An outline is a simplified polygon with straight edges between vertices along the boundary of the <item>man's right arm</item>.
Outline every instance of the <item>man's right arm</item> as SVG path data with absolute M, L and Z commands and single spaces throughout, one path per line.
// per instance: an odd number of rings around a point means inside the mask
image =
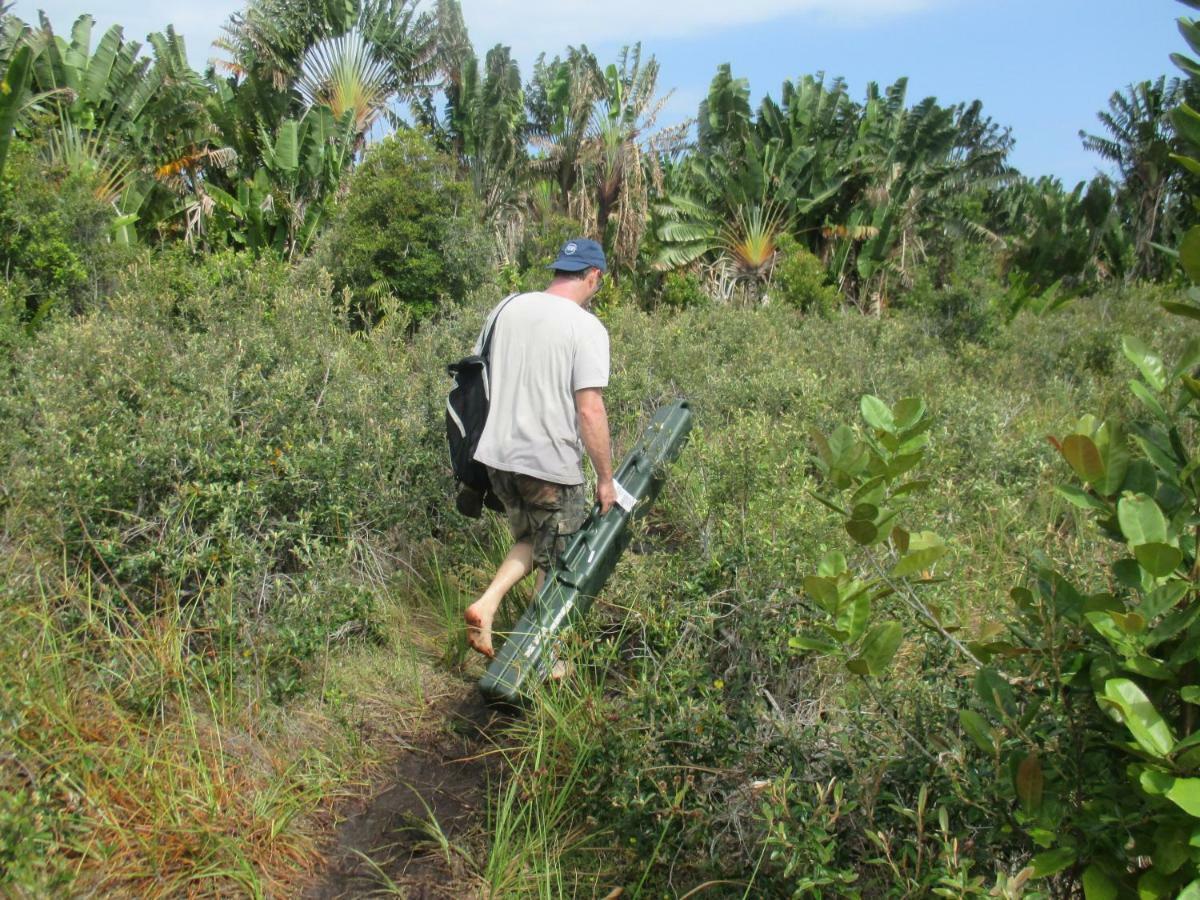
M 601 388 L 586 388 L 575 391 L 575 402 L 579 424 L 580 436 L 597 475 L 597 501 L 600 506 L 601 515 L 607 513 L 615 501 L 610 434 Z

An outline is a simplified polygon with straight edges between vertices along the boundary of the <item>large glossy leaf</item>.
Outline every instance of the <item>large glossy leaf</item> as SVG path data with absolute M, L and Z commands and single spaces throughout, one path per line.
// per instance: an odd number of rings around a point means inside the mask
M 1177 581 L 1164 584 L 1144 596 L 1139 607 L 1138 607 L 1147 620 L 1151 620 L 1173 608 L 1188 592 L 1189 587 L 1186 582 Z
M 112 26 L 105 32 L 87 65 L 83 85 L 82 98 L 96 107 L 103 102 L 109 94 L 109 80 L 123 41 L 122 30 L 119 26 Z
M 818 575 L 825 577 L 834 577 L 848 571 L 848 564 L 844 554 L 838 551 L 832 551 L 824 555 L 818 565 Z
M 1171 612 L 1151 631 L 1148 646 L 1154 646 L 1175 637 L 1188 628 L 1200 617 L 1200 603 L 1192 603 Z
M 1138 900 L 1174 900 L 1175 894 L 1171 880 L 1159 870 L 1157 863 L 1153 868 L 1149 869 L 1140 876 L 1137 883 Z
M 1180 103 L 1171 113 L 1171 121 L 1182 135 L 1200 149 L 1200 114 L 1186 103 Z
M 288 119 L 280 123 L 278 134 L 268 156 L 268 160 L 273 168 L 287 174 L 294 173 L 299 166 L 300 156 L 299 123 L 293 119 Z
M 1116 884 L 1096 865 L 1092 864 L 1083 872 L 1082 881 L 1085 900 L 1115 900 L 1118 896 L 1118 890 Z
M 903 630 L 899 622 L 889 621 L 875 626 L 867 634 L 859 655 L 866 665 L 868 674 L 878 676 L 884 673 L 890 665 L 903 639 Z
M 1175 361 L 1175 365 L 1171 377 L 1176 378 L 1191 371 L 1200 366 L 1200 337 L 1190 339 Z
M 1026 812 L 1032 813 L 1037 811 L 1042 805 L 1044 789 L 1044 776 L 1039 758 L 1036 753 L 1025 757 L 1019 765 L 1015 781 L 1015 785 L 1018 798 Z
M 26 44 L 17 49 L 10 59 L 7 70 L 0 80 L 0 174 L 3 173 L 6 157 L 17 115 L 23 104 L 29 80 L 33 54 L 32 49 Z
M 1131 336 L 1125 336 L 1122 340 L 1122 347 L 1124 354 L 1139 370 L 1151 388 L 1156 392 L 1160 392 L 1164 389 L 1166 382 L 1166 370 L 1161 356 L 1150 348 L 1138 338 Z
M 863 417 L 872 427 L 880 431 L 895 432 L 895 423 L 892 411 L 882 400 L 872 395 L 863 395 L 860 405 Z
M 860 504 L 867 504 L 877 507 L 881 504 L 886 494 L 886 480 L 884 476 L 876 476 L 863 483 L 852 495 L 851 501 L 856 507 Z M 855 513 L 853 517 L 875 519 L 878 514 L 878 508 L 871 516 L 861 516 Z
M 837 645 L 830 641 L 820 638 L 808 636 L 794 636 L 788 639 L 789 648 L 801 651 L 813 651 L 825 653 L 834 653 L 838 649 Z
M 959 711 L 959 720 L 963 729 L 983 752 L 992 754 L 995 750 L 995 733 L 980 714 L 972 710 L 965 709 Z
M 1081 479 L 1088 483 L 1094 483 L 1100 480 L 1105 474 L 1104 462 L 1095 443 L 1090 437 L 1080 434 L 1071 434 L 1062 440 L 1060 451 L 1064 457 Z
M 1200 320 L 1200 307 L 1185 303 L 1169 301 L 1165 301 L 1161 303 L 1163 309 L 1173 314 L 1196 320 Z M 1200 174 L 1200 164 L 1197 165 L 1197 174 Z
M 1179 255 L 1180 261 L 1189 278 L 1194 282 L 1200 282 L 1200 226 L 1194 226 L 1188 230 L 1179 246 Z M 1196 119 L 1196 114 L 1189 110 L 1190 115 L 1176 117 L 1176 122 L 1183 120 L 1188 122 L 1189 127 L 1195 127 L 1197 134 L 1200 139 L 1200 119 Z M 1195 142 L 1200 144 L 1200 140 Z
M 1033 869 L 1033 877 L 1037 878 L 1050 876 L 1062 871 L 1074 863 L 1077 857 L 1076 851 L 1069 848 L 1061 848 L 1037 854 L 1031 859 L 1030 864 Z
M 1012 689 L 1008 682 L 1000 672 L 991 666 L 984 666 L 977 672 L 974 685 L 977 694 L 987 707 L 998 714 L 1012 718 L 1016 718 L 1017 708 Z
M 1139 545 L 1133 548 L 1136 559 L 1143 568 L 1152 575 L 1160 578 L 1171 574 L 1179 566 L 1183 559 L 1183 555 L 1180 550 L 1168 544 L 1155 542 Z
M 902 398 L 895 406 L 894 417 L 896 428 L 901 431 L 912 428 L 924 415 L 926 408 L 925 402 L 919 397 Z
M 1098 492 L 1105 496 L 1111 496 L 1119 492 L 1125 480 L 1131 462 L 1125 434 L 1121 426 L 1108 422 L 1103 422 L 1095 432 L 1095 441 L 1103 459 L 1104 475 L 1095 485 Z
M 1140 746 L 1153 756 L 1164 757 L 1170 754 L 1176 743 L 1168 725 L 1139 686 L 1133 681 L 1123 678 L 1112 678 L 1105 682 L 1102 699 L 1117 709 L 1122 720 Z
M 879 530 L 873 522 L 860 519 L 851 519 L 845 523 L 845 529 L 852 539 L 857 543 L 864 546 L 868 546 L 875 542 L 879 536 Z
M 1173 782 L 1164 795 L 1190 815 L 1200 820 L 1200 778 L 1174 778 Z
M 864 632 L 869 619 L 871 602 L 870 597 L 864 589 L 852 598 L 847 598 L 836 623 L 838 628 L 846 633 L 849 641 L 856 641 Z
M 1055 489 L 1058 494 L 1062 496 L 1072 504 L 1080 508 L 1104 511 L 1108 509 L 1107 505 L 1097 497 L 1073 485 L 1058 485 Z
M 908 577 L 920 573 L 946 554 L 948 548 L 940 537 L 932 532 L 914 532 L 909 535 L 908 544 L 908 551 L 893 568 L 891 573 L 893 577 Z
M 1163 421 L 1171 421 L 1160 402 L 1148 388 L 1142 383 L 1132 379 L 1129 383 L 1130 390 L 1154 416 Z
M 1167 539 L 1167 525 L 1166 520 L 1157 504 L 1152 498 L 1142 495 L 1122 497 L 1118 504 L 1118 520 L 1123 534 L 1131 547 L 1152 543 L 1165 543 Z
M 1130 492 L 1154 497 L 1158 488 L 1158 481 L 1154 467 L 1150 461 L 1143 459 L 1136 459 L 1131 462 L 1127 470 L 1124 481 L 1120 488 L 1121 492 Z

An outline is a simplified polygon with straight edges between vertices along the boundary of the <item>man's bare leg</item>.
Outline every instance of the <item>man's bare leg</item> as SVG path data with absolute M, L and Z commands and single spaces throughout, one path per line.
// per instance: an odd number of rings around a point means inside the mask
M 468 642 L 472 648 L 490 658 L 495 655 L 492 643 L 492 624 L 500 603 L 509 590 L 525 577 L 533 567 L 533 547 L 530 541 L 518 541 L 511 549 L 500 565 L 492 581 L 482 595 L 465 610 Z M 540 587 L 543 575 L 539 569 L 537 586 Z

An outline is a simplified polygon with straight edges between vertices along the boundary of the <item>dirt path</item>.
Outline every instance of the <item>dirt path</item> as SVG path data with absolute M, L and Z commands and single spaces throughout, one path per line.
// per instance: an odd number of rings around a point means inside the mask
M 500 775 L 499 760 L 488 737 L 503 723 L 505 717 L 484 704 L 473 683 L 465 685 L 462 694 L 443 701 L 446 727 L 414 744 L 386 769 L 375 795 L 357 803 L 337 829 L 334 846 L 329 847 L 327 868 L 303 896 L 308 900 L 332 900 L 354 897 L 390 895 L 422 900 L 478 897 L 481 890 L 466 861 L 483 851 L 488 787 Z

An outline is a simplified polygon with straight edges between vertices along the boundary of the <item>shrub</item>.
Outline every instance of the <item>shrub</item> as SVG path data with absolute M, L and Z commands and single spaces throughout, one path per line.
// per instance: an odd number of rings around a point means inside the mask
M 709 303 L 710 299 L 698 277 L 692 272 L 669 272 L 663 279 L 657 304 L 668 309 L 679 310 L 699 307 Z
M 1004 591 L 1021 576 L 1022 557 L 1045 547 L 1046 520 L 1060 522 L 1060 549 L 1102 572 L 1060 505 L 1045 495 L 1055 455 L 1045 439 L 1079 403 L 1117 414 L 1129 407 L 1119 370 L 1097 373 L 1094 360 L 1102 335 L 1153 319 L 1144 297 L 1084 299 L 1031 329 L 1023 319 L 1011 331 L 1000 321 L 992 347 L 947 342 L 919 310 L 898 310 L 885 317 L 802 318 L 780 303 L 752 311 L 712 306 L 658 318 L 624 306 L 608 317 L 616 376 L 606 395 L 619 447 L 663 398 L 689 396 L 698 427 L 646 525 L 603 595 L 624 622 L 628 641 L 596 716 L 637 726 L 603 730 L 592 751 L 582 813 L 592 833 L 614 832 L 611 865 L 653 893 L 757 872 L 750 893 L 789 897 L 808 882 L 807 895 L 985 895 L 1031 856 L 1030 842 L 977 804 L 985 795 L 1004 809 L 1018 803 L 1011 779 L 955 764 L 964 747 L 955 715 L 976 695 L 959 677 L 957 661 L 897 596 L 877 598 L 880 618 L 901 623 L 910 636 L 878 689 L 829 658 L 799 660 L 786 646 L 816 609 L 803 580 L 826 553 L 849 543 L 844 521 L 813 500 L 817 468 L 805 450 L 814 429 L 827 433 L 873 384 L 892 397 L 931 396 L 927 492 L 911 494 L 912 519 L 954 534 L 955 582 L 923 584 L 921 596 L 952 634 L 969 634 L 1005 603 Z M 855 631 L 854 655 L 875 657 L 891 629 Z M 930 736 L 930 758 L 910 746 L 906 733 Z M 847 552 L 847 565 L 860 566 L 866 556 Z
M 289 287 L 280 264 L 231 254 L 192 262 L 181 252 L 136 275 L 102 312 L 53 324 L 16 358 L 17 379 L 0 399 L 0 418 L 8 424 L 0 441 L 2 504 L 10 534 L 21 534 L 51 553 L 63 553 L 111 595 L 149 612 L 182 601 L 217 639 L 254 648 L 247 661 L 269 673 L 279 694 L 296 689 L 296 665 L 324 645 L 330 634 L 370 633 L 373 612 L 361 585 L 377 569 L 383 533 L 393 530 L 400 553 L 438 530 L 448 483 L 438 412 L 445 388 L 434 358 L 450 358 L 448 348 L 423 358 L 419 372 L 403 333 L 383 326 L 368 336 L 350 334 L 334 310 L 329 287 Z
M 4 308 L 0 315 L 0 336 L 11 331 L 13 320 L 32 330 L 54 310 L 78 313 L 110 289 L 126 251 L 111 241 L 111 229 L 117 217 L 112 206 L 95 196 L 92 180 L 42 163 L 31 145 L 15 142 L 0 184 L 0 265 L 6 284 L 0 300 Z
M 1004 317 L 1005 290 L 992 270 L 994 264 L 986 252 L 976 248 L 974 252 L 967 252 L 947 275 L 928 265 L 919 270 L 912 286 L 901 299 L 898 305 L 920 312 L 932 332 L 949 344 L 968 342 L 985 344 L 994 338 Z
M 544 272 L 546 267 L 556 258 L 561 247 L 570 238 L 584 235 L 585 231 L 575 219 L 552 212 L 542 221 L 530 223 L 526 226 L 517 257 L 518 266 L 522 271 L 533 270 Z
M 445 303 L 461 301 L 489 275 L 494 260 L 489 239 L 480 222 L 480 210 L 469 185 L 457 179 L 453 160 L 437 150 L 421 132 L 402 129 L 372 148 L 351 179 L 347 196 L 340 204 L 317 253 L 317 260 L 332 274 L 335 290 L 349 289 L 358 321 L 367 325 L 378 321 L 392 303 L 397 305 L 416 321 L 427 317 Z
M 841 297 L 836 287 L 830 283 L 826 268 L 816 257 L 789 235 L 782 235 L 779 242 L 770 295 L 788 305 L 804 312 L 819 315 L 828 315 L 841 306 Z

